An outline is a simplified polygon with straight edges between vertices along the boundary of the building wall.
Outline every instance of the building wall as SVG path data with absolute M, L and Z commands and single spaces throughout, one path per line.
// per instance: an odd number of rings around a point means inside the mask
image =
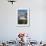
M 6 0 L 0 0 L 0 40 L 15 40 L 17 36 L 18 33 L 21 32 L 25 32 L 29 34 L 30 32 L 31 37 L 30 35 L 31 39 L 39 41 L 42 40 L 46 40 L 46 8 L 45 4 L 46 6 L 46 1 L 44 0 L 17 0 L 16 3 L 13 4 L 13 5 L 9 2 Z M 17 27 L 16 24 L 16 9 L 19 8 L 30 8 L 30 26 L 28 27 Z

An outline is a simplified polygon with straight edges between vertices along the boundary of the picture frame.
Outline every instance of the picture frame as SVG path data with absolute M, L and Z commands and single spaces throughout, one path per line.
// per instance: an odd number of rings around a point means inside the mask
M 16 26 L 21 27 L 29 26 L 30 24 L 30 9 L 28 8 L 17 8 L 16 11 Z

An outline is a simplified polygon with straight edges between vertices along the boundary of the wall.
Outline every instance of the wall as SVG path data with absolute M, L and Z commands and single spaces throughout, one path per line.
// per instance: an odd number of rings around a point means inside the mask
M 46 40 L 46 35 L 45 37 L 46 33 L 46 8 L 45 4 L 46 6 L 46 1 L 44 0 L 17 0 L 16 4 L 15 2 L 13 6 L 11 3 L 7 2 L 7 0 L 0 0 L 0 40 L 12 40 L 10 39 L 14 40 L 15 40 L 15 39 L 17 36 L 18 32 L 23 32 L 30 33 L 31 34 L 31 38 L 34 40 L 41 41 L 39 40 L 44 40 L 42 41 Z M 16 27 L 16 9 L 18 8 L 30 8 L 30 26 L 28 27 Z M 32 21 L 31 22 L 31 20 L 32 20 Z

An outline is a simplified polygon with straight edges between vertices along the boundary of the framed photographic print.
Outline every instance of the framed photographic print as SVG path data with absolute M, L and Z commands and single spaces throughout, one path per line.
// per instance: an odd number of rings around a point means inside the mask
M 16 12 L 17 19 L 15 20 L 17 20 L 16 23 L 17 26 L 29 26 L 29 8 L 18 8 Z

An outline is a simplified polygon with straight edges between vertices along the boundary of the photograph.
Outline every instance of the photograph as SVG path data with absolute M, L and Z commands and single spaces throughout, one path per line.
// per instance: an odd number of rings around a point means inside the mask
M 17 16 L 16 14 L 17 18 L 17 26 L 29 26 L 29 8 L 18 8 L 17 11 Z
M 27 24 L 27 10 L 18 10 L 18 24 Z

